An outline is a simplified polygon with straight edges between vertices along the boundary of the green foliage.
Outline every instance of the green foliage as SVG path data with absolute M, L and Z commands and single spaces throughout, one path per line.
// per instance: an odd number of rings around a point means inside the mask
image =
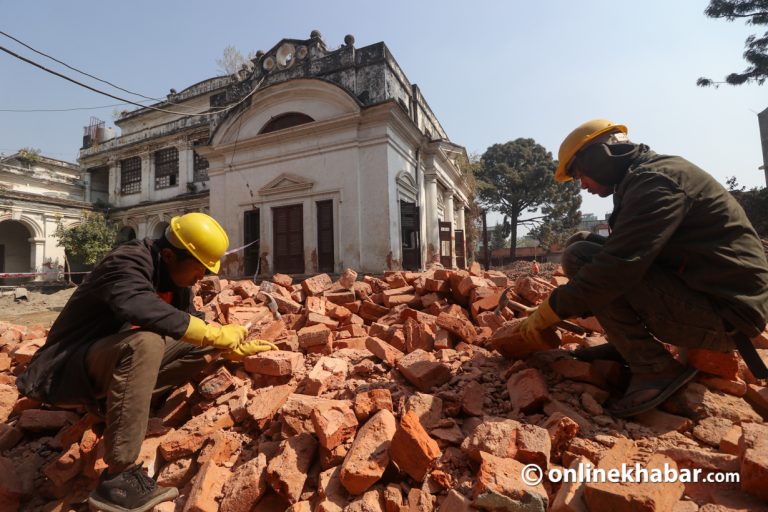
M 580 183 L 575 180 L 560 184 L 556 189 L 554 200 L 542 206 L 542 212 L 545 216 L 543 222 L 530 230 L 529 236 L 537 240 L 541 246 L 548 249 L 554 246 L 563 246 L 568 237 L 573 234 L 574 229 L 578 226 L 581 221 L 580 205 L 581 207 Z
M 18 158 L 29 163 L 33 163 L 39 161 L 41 153 L 41 150 L 37 148 L 28 147 L 18 150 Z
M 764 238 L 768 237 L 768 188 L 753 188 L 749 190 L 745 190 L 742 186 L 739 190 L 734 178 L 733 183 L 729 182 L 731 186 L 730 192 L 744 209 L 747 216 L 760 237 Z
M 483 154 L 477 176 L 480 202 L 488 208 L 499 212 L 509 219 L 511 230 L 510 254 L 514 256 L 517 240 L 517 227 L 521 224 L 528 224 L 550 226 L 550 231 L 557 232 L 571 224 L 578 224 L 578 209 L 581 203 L 578 185 L 568 184 L 558 184 L 554 179 L 556 164 L 552 157 L 551 153 L 532 139 L 521 138 L 502 144 L 494 144 Z M 524 213 L 535 214 L 541 208 L 541 215 L 523 218 Z
M 726 76 L 724 83 L 731 85 L 739 85 L 752 82 L 762 85 L 768 76 L 768 30 L 760 37 L 753 33 L 745 40 L 745 49 L 743 56 L 749 65 L 746 69 L 739 73 L 732 73 Z M 707 17 L 714 18 L 723 18 L 729 21 L 733 21 L 737 19 L 745 19 L 748 25 L 768 25 L 768 0 L 711 0 L 704 12 Z M 702 77 L 697 80 L 697 85 L 702 87 L 713 86 L 717 87 L 719 83 L 707 78 Z
M 465 231 L 464 236 L 467 249 L 466 257 L 468 262 L 474 261 L 474 252 L 471 248 L 475 247 L 477 241 L 481 235 L 481 229 L 479 225 L 481 220 L 481 211 L 479 206 L 476 201 L 476 197 L 478 185 L 475 176 L 480 166 L 480 159 L 479 155 L 472 154 L 467 158 L 462 155 L 458 160 L 457 164 L 469 191 L 468 202 L 469 207 L 465 214 Z
M 67 228 L 59 221 L 54 235 L 58 240 L 57 245 L 65 248 L 66 252 L 76 258 L 81 259 L 86 265 L 94 265 L 117 244 L 117 230 L 115 226 L 108 222 L 102 213 L 83 211 L 80 224 Z
M 492 229 L 489 244 L 490 249 L 493 250 L 509 247 L 510 243 L 509 238 L 511 230 L 511 227 L 506 217 L 503 224 L 498 224 Z

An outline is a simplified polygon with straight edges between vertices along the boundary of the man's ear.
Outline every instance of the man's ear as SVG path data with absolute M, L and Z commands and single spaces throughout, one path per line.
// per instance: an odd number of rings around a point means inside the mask
M 163 248 L 160 252 L 161 257 L 163 262 L 167 265 L 172 264 L 176 262 L 176 255 L 171 249 L 167 248 Z

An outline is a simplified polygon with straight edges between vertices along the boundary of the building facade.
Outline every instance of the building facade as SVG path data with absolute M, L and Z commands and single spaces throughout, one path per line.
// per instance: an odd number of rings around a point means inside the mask
M 91 210 L 91 205 L 85 200 L 85 187 L 81 179 L 80 169 L 76 164 L 42 156 L 26 151 L 0 158 L 0 274 L 38 273 L 37 280 L 52 280 L 57 278 L 66 265 L 64 249 L 58 246 L 54 233 L 59 222 L 66 226 L 71 226 L 79 222 L 83 210 Z M 12 285 L 30 279 L 14 278 L 0 278 L 0 285 Z
M 280 272 L 296 274 L 339 272 L 348 266 L 367 273 L 391 269 L 419 269 L 434 261 L 447 266 L 464 266 L 464 218 L 471 192 L 461 166 L 467 155 L 464 148 L 451 142 L 416 85 L 412 85 L 382 42 L 357 49 L 350 35 L 337 50 L 329 50 L 316 30 L 305 40 L 285 39 L 254 59 L 253 68 L 231 76 L 211 79 L 169 96 L 166 102 L 124 114 L 118 122 L 121 136 L 81 151 L 81 162 L 86 174 L 90 201 L 101 192 L 110 206 L 110 217 L 123 223 L 126 236 L 156 236 L 171 216 L 186 211 L 206 211 L 219 220 L 230 235 L 231 248 L 245 247 L 229 255 L 223 263 L 224 275 L 235 276 Z M 186 117 L 153 109 L 207 114 Z M 197 168 L 205 163 L 204 178 Z

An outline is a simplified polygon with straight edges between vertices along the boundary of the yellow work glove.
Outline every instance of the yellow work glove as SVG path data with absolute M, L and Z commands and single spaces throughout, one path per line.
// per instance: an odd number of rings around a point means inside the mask
M 190 321 L 187 330 L 181 339 L 186 342 L 202 346 L 212 346 L 219 349 L 226 350 L 230 350 L 239 346 L 247 336 L 247 331 L 245 327 L 232 324 L 219 327 L 208 323 L 196 317 L 190 315 Z
M 234 361 L 238 361 L 248 356 L 258 353 L 271 350 L 279 350 L 277 346 L 270 342 L 265 340 L 254 339 L 240 344 L 234 348 L 224 353 L 223 356 L 227 359 Z
M 544 346 L 548 344 L 541 331 L 543 331 L 559 322 L 561 319 L 554 311 L 551 307 L 547 298 L 537 309 L 527 317 L 522 320 L 518 327 L 518 333 L 526 342 Z

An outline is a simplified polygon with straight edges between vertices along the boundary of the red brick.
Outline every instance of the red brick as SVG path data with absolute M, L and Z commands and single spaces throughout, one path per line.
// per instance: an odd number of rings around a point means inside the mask
M 12 360 L 10 356 L 6 353 L 0 352 L 0 372 L 4 372 L 9 370 L 11 367 Z
M 57 486 L 61 486 L 76 476 L 81 472 L 83 463 L 81 458 L 80 447 L 78 443 L 72 443 L 67 451 L 47 464 L 42 470 L 43 474 L 47 477 Z
M 560 340 L 553 329 L 549 329 L 542 331 L 544 344 L 526 342 L 519 334 L 518 328 L 523 319 L 514 319 L 505 323 L 495 331 L 489 340 L 494 349 L 506 358 L 512 360 L 526 358 L 535 352 L 557 348 L 560 344 Z
M 448 293 L 450 290 L 448 283 L 444 280 L 426 278 L 424 287 L 427 292 L 438 293 Z
M 330 329 L 326 326 L 321 324 L 302 328 L 298 332 L 299 345 L 308 351 L 330 353 L 333 341 L 333 335 Z
M 536 305 L 540 303 L 549 296 L 555 287 L 551 284 L 539 278 L 526 276 L 518 279 L 515 284 L 515 292 L 532 304 Z
M 306 323 L 305 325 L 308 327 L 315 325 L 322 324 L 330 329 L 334 329 L 338 327 L 338 321 L 332 319 L 327 316 L 318 314 L 313 312 L 309 312 L 307 316 Z
M 195 391 L 195 387 L 188 383 L 183 386 L 177 388 L 171 393 L 157 412 L 157 416 L 162 418 L 163 425 L 175 428 L 179 427 L 190 418 L 190 407 L 189 400 Z
M 259 428 L 263 429 L 271 420 L 276 413 L 285 403 L 297 387 L 291 384 L 256 389 L 247 406 L 247 414 L 256 424 Z
M 354 495 L 363 493 L 373 484 L 380 479 L 389 463 L 389 447 L 396 430 L 396 422 L 392 413 L 387 410 L 381 410 L 368 420 L 359 431 L 341 467 L 340 480 L 345 489 L 350 493 Z
M 548 400 L 548 390 L 546 382 L 542 374 L 536 369 L 532 368 L 528 368 L 514 374 L 507 380 L 507 388 L 509 395 L 510 404 L 513 410 L 528 413 L 540 409 L 543 404 Z
M 356 416 L 351 407 L 350 403 L 346 401 L 338 403 L 322 403 L 317 405 L 312 412 L 311 417 L 314 429 L 321 446 L 329 450 L 332 450 L 354 436 L 358 426 L 358 421 Z
M 366 348 L 377 357 L 388 364 L 394 367 L 397 363 L 405 354 L 385 341 L 373 336 L 369 336 L 366 340 Z
M 222 366 L 214 373 L 203 379 L 198 386 L 198 391 L 203 398 L 207 400 L 211 400 L 227 392 L 232 387 L 235 385 L 234 379 L 226 367 Z
M 652 512 L 662 510 L 671 510 L 675 503 L 679 502 L 684 490 L 684 485 L 680 482 L 654 482 L 632 483 L 592 482 L 585 484 L 584 499 L 590 510 L 627 510 Z M 632 461 L 639 463 L 648 470 L 659 469 L 663 471 L 665 464 L 676 469 L 677 465 L 668 457 L 658 454 L 651 455 L 645 464 L 642 464 L 641 454 L 633 442 L 625 439 L 618 439 L 616 443 L 600 460 L 598 468 L 607 470 L 614 469 L 620 469 L 622 464 Z
M 703 374 L 700 374 L 698 378 L 699 382 L 711 390 L 720 391 L 739 397 L 745 396 L 747 392 L 747 386 L 745 382 L 738 378 L 735 380 L 724 379 L 720 377 Z
M 437 444 L 424 429 L 415 413 L 407 411 L 401 418 L 399 427 L 394 435 L 389 449 L 391 458 L 399 468 L 418 482 L 422 481 L 433 464 L 440 457 L 441 452 Z
M 301 284 L 302 290 L 309 296 L 313 296 L 320 295 L 332 285 L 332 281 L 327 274 L 320 274 L 304 280 Z
M 302 309 L 302 305 L 297 301 L 292 298 L 288 298 L 280 295 L 274 294 L 273 297 L 278 307 L 278 311 L 283 314 L 298 314 Z
M 492 505 L 500 501 L 511 502 L 509 509 L 522 510 L 537 510 L 544 511 L 547 507 L 547 494 L 542 484 L 531 486 L 525 483 L 522 479 L 524 465 L 515 459 L 498 457 L 488 453 L 480 452 L 481 463 L 473 493 L 474 500 L 473 506 L 480 508 L 496 508 Z
M 243 365 L 246 371 L 253 373 L 262 375 L 279 377 L 291 375 L 304 367 L 304 357 L 300 352 L 280 351 L 267 351 L 259 354 L 247 357 L 243 360 Z
M 223 432 L 218 432 L 212 437 L 211 444 L 207 447 L 208 457 L 199 470 L 186 500 L 184 510 L 190 512 L 205 512 L 218 509 L 219 505 L 217 498 L 230 474 L 230 470 L 223 465 L 235 455 L 239 449 L 240 445 L 236 438 L 231 433 Z
M 693 429 L 692 433 L 695 438 L 703 443 L 714 447 L 718 447 L 722 438 L 734 425 L 730 420 L 718 417 L 710 417 L 701 419 Z
M 471 322 L 463 318 L 457 318 L 445 313 L 440 313 L 436 322 L 438 326 L 454 334 L 467 343 L 471 344 L 475 341 L 476 333 L 474 327 Z
M 553 362 L 550 366 L 554 371 L 566 379 L 593 384 L 599 387 L 605 387 L 606 383 L 602 375 L 598 373 L 590 362 L 575 360 L 577 359 L 564 358 Z
M 547 430 L 538 426 L 529 424 L 521 424 L 517 430 L 516 444 L 517 450 L 515 456 L 516 459 L 525 464 L 536 464 L 544 470 L 547 467 L 551 452 L 551 439 Z
M 317 442 L 312 434 L 299 434 L 281 442 L 278 453 L 269 461 L 266 472 L 266 480 L 275 492 L 290 503 L 295 503 L 299 501 L 307 476 L 308 471 L 317 450 Z
M 434 334 L 429 328 L 412 318 L 407 318 L 403 326 L 403 330 L 405 335 L 406 348 L 406 352 L 412 352 L 413 350 L 420 349 L 427 351 L 433 351 L 435 342 Z
M 19 429 L 14 426 L 11 426 L 5 423 L 0 423 L 0 452 L 11 449 L 19 443 L 24 436 L 24 433 Z
M 168 434 L 164 438 L 159 447 L 160 452 L 164 459 L 169 462 L 194 453 L 200 449 L 208 438 L 218 431 L 233 426 L 234 422 L 226 405 L 209 409 L 202 414 L 192 418 L 179 429 Z
M 249 512 L 259 500 L 267 490 L 266 473 L 267 459 L 265 454 L 259 453 L 256 457 L 252 458 L 235 469 L 224 485 L 222 491 L 223 497 L 219 508 L 219 512 Z
M 768 486 L 765 485 L 768 480 L 768 444 L 764 444 L 757 448 L 750 448 L 745 451 L 741 461 L 740 477 L 741 489 L 749 494 L 758 498 L 764 501 L 768 501 Z
M 739 440 L 742 435 L 742 427 L 738 425 L 734 425 L 721 437 L 719 444 L 719 449 L 721 452 L 733 455 L 739 455 Z
M 281 286 L 289 290 L 292 288 L 293 278 L 289 275 L 277 273 L 272 276 L 272 282 Z
M 16 348 L 11 351 L 11 355 L 16 364 L 25 365 L 29 362 L 37 351 L 45 344 L 46 338 L 36 338 L 38 339 L 27 340 L 22 342 L 16 346 Z
M 688 418 L 672 414 L 656 409 L 651 410 L 634 416 L 632 420 L 648 427 L 660 433 L 665 433 L 674 431 L 683 432 L 689 430 L 692 425 L 692 421 Z
M 476 381 L 471 381 L 464 387 L 461 402 L 462 411 L 466 414 L 472 416 L 483 416 L 483 408 L 486 397 L 486 389 L 484 385 Z
M 19 398 L 19 393 L 15 385 L 0 384 L 0 421 L 5 422 L 13 411 L 15 403 Z
M 362 318 L 367 321 L 374 322 L 385 315 L 389 312 L 389 308 L 384 307 L 368 301 L 363 301 L 357 314 Z
M 340 274 L 338 282 L 341 287 L 347 289 L 352 289 L 357 279 L 358 275 L 356 271 L 350 268 L 347 268 Z
M 421 391 L 429 392 L 433 387 L 440 386 L 448 382 L 452 376 L 451 369 L 447 366 L 436 361 L 434 356 L 430 353 L 420 350 L 416 350 L 399 359 L 397 363 L 397 368 L 404 377 Z
M 476 461 L 481 461 L 480 452 L 489 453 L 499 457 L 510 458 L 514 458 L 517 452 L 517 436 L 520 423 L 514 420 L 490 420 L 477 425 L 470 435 L 462 442 L 461 449 L 467 456 Z
M 704 372 L 730 380 L 737 380 L 739 366 L 737 352 L 717 352 L 704 349 L 690 348 L 687 354 L 689 364 L 694 367 Z
M 308 375 L 304 384 L 304 393 L 317 396 L 331 390 L 339 389 L 343 386 L 348 374 L 348 363 L 342 359 L 324 356 L 320 358 Z
M 569 481 L 563 483 L 558 490 L 551 504 L 550 512 L 589 512 L 583 500 L 584 485 L 580 482 L 575 482 Z M 578 473 L 580 467 L 585 467 L 590 462 L 584 457 L 577 457 L 571 464 L 568 469 Z
M 353 406 L 355 415 L 359 421 L 365 421 L 373 414 L 383 409 L 393 411 L 393 406 L 391 392 L 387 389 L 372 389 L 374 390 L 356 393 Z
M 460 281 L 456 290 L 459 294 L 468 298 L 470 293 L 474 288 L 487 286 L 486 280 L 480 277 L 472 276 L 467 276 Z
M 28 431 L 35 431 L 58 430 L 64 427 L 77 423 L 80 417 L 75 413 L 68 411 L 60 411 L 36 409 L 29 409 L 22 412 L 18 421 L 17 427 Z
M 748 403 L 760 414 L 766 419 L 768 419 L 768 388 L 750 383 L 747 387 L 745 398 Z
M 553 461 L 559 461 L 564 451 L 579 432 L 580 428 L 576 422 L 559 412 L 556 412 L 548 417 L 542 427 L 546 429 L 550 437 L 551 455 Z

